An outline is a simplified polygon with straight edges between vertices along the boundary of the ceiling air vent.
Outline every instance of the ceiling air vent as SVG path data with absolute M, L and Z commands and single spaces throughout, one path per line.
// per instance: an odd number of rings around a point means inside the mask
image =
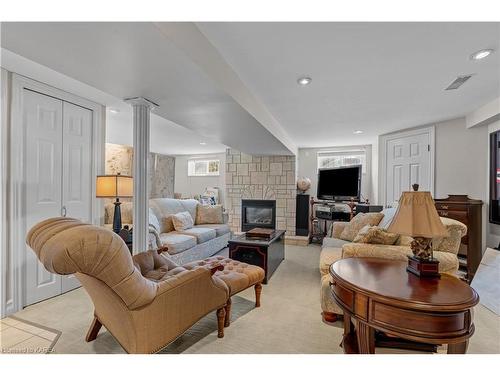
M 472 77 L 472 74 L 468 75 L 465 75 L 457 77 L 445 90 L 453 90 L 457 89 L 461 86 L 468 80 Z

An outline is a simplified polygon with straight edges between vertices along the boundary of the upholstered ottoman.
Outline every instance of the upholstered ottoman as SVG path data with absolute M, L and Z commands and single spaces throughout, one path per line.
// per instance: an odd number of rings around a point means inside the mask
M 214 275 L 223 281 L 229 289 L 229 293 L 230 297 L 254 285 L 255 293 L 255 306 L 260 308 L 260 296 L 262 288 L 261 284 L 265 276 L 264 270 L 260 267 L 241 262 L 220 256 L 214 256 L 201 261 L 196 261 L 183 265 L 184 268 L 189 269 L 202 266 L 212 269 L 218 264 L 224 267 L 223 270 L 216 271 Z M 227 327 L 230 325 L 231 313 L 231 297 L 226 304 L 226 310 L 224 326 Z

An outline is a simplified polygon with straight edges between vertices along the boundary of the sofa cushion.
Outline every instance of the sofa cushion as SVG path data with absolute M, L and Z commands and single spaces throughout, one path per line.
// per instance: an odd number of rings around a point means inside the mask
M 344 244 L 349 243 L 350 243 L 350 241 L 342 240 L 338 238 L 335 238 L 325 237 L 323 240 L 322 246 L 325 247 L 334 247 L 341 248 Z
M 194 223 L 193 217 L 192 217 L 188 211 L 184 211 L 184 212 L 177 213 L 173 215 L 172 216 L 172 220 L 175 230 L 178 232 L 187 230 L 193 227 Z
M 383 218 L 384 214 L 380 213 L 359 213 L 354 217 L 344 229 L 338 238 L 349 241 L 353 241 L 355 237 L 362 228 L 367 225 L 371 225 L 373 226 L 378 225 L 382 218 Z
M 360 230 L 352 242 L 359 243 L 363 243 L 380 244 L 391 245 L 395 244 L 398 239 L 400 235 L 399 234 L 387 232 L 384 228 L 381 228 L 377 226 L 373 226 L 367 225 Z
M 204 224 L 202 225 L 196 225 L 193 227 L 207 228 L 214 229 L 216 232 L 216 236 L 219 237 L 225 234 L 230 233 L 230 229 L 229 225 L 225 224 Z
M 154 198 L 149 200 L 149 204 L 154 213 L 158 219 L 160 223 L 160 232 L 169 232 L 175 230 L 172 223 L 171 215 L 181 212 L 188 211 L 194 220 L 196 216 L 196 206 L 200 203 L 193 199 L 184 199 L 186 200 L 167 198 Z
M 168 233 L 162 233 L 159 235 L 162 245 L 166 246 L 169 254 L 176 254 L 182 252 L 191 248 L 197 245 L 197 241 L 195 237 L 190 235 L 186 235 L 175 232 L 170 232 Z
M 384 215 L 384 216 L 378 225 L 378 226 L 382 228 L 387 229 L 392 221 L 397 210 L 397 207 L 391 207 L 383 210 L 382 212 Z
M 196 218 L 195 222 L 198 226 L 198 224 L 223 224 L 223 210 L 222 205 L 201 205 L 201 204 L 197 206 Z
M 216 238 L 216 230 L 214 229 L 208 228 L 204 228 L 196 226 L 196 227 L 191 228 L 181 231 L 176 231 L 176 233 L 178 233 L 195 237 L 198 244 L 200 244 L 211 240 L 215 238 Z
M 324 247 L 320 254 L 320 273 L 323 275 L 329 274 L 329 269 L 331 264 L 338 260 L 342 257 L 342 247 Z
M 440 219 L 446 228 L 448 232 L 449 236 L 445 237 L 433 238 L 432 245 L 433 251 L 439 251 L 457 254 L 460 248 L 461 239 L 467 232 L 467 226 L 459 221 L 448 218 L 441 217 Z

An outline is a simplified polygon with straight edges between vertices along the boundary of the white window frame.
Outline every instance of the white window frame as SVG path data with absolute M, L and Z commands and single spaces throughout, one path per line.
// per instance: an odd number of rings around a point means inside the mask
M 351 154 L 355 155 L 364 154 L 364 159 L 361 163 L 351 164 L 344 164 L 336 166 L 330 168 L 341 167 L 353 165 L 357 165 L 362 164 L 362 174 L 365 175 L 367 168 L 367 153 L 366 149 L 362 148 L 347 148 L 345 149 L 335 149 L 320 151 L 318 151 L 316 157 L 317 169 L 325 168 L 329 168 L 331 167 L 327 167 L 320 165 L 320 157 L 335 156 L 337 153 L 337 156 L 342 156 Z
M 189 159 L 187 165 L 188 163 L 188 177 L 207 177 L 220 176 L 220 172 L 221 164 L 220 159 Z M 206 163 L 206 169 L 205 173 L 196 173 L 196 163 Z M 212 162 L 217 162 L 218 168 L 217 172 L 209 172 L 209 164 Z

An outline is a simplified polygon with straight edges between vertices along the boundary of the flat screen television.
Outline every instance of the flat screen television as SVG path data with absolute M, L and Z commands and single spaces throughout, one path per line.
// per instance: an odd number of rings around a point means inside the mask
M 353 199 L 359 201 L 360 199 L 362 165 L 354 165 L 345 167 L 318 169 L 318 178 L 317 195 L 318 199 L 325 200 L 343 201 Z

